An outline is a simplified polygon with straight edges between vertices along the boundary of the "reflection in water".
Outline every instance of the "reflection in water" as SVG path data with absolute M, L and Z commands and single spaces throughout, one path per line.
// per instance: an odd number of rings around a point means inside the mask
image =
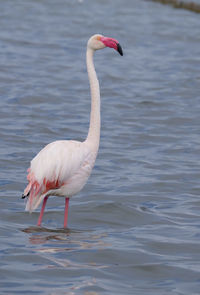
M 70 287 L 71 291 L 61 292 L 61 293 L 59 292 L 60 295 L 74 295 L 78 293 L 76 291 L 81 289 L 95 287 L 97 285 L 97 281 L 96 278 L 90 278 L 92 279 L 87 279 L 81 281 L 81 282 L 74 284 L 71 288 Z M 98 295 L 101 293 L 94 291 L 87 291 L 81 294 L 88 295 Z M 53 292 L 49 294 L 51 295 L 58 295 L 58 290 L 55 291 L 57 292 Z
M 56 242 L 64 242 L 65 246 L 64 248 L 58 247 L 45 248 L 37 250 L 42 253 L 54 253 L 66 251 L 80 250 L 91 249 L 102 249 L 112 245 L 103 241 L 103 240 L 107 235 L 106 233 L 94 234 L 89 234 L 88 236 L 88 232 L 66 229 L 50 229 L 42 227 L 30 227 L 22 230 L 22 231 L 27 233 L 32 234 L 29 238 L 30 244 L 44 244 L 47 242 L 51 241 L 52 243 Z M 77 236 L 79 238 L 73 238 Z M 59 246 L 63 244 L 59 243 Z M 68 247 L 65 245 L 68 244 Z
M 80 271 L 80 270 L 84 270 L 90 271 L 109 268 L 109 264 L 102 263 L 98 263 L 93 261 L 94 257 L 90 262 L 88 258 L 86 258 L 86 261 L 77 261 L 74 257 L 73 253 L 79 253 L 84 250 L 103 250 L 108 247 L 111 247 L 112 245 L 104 242 L 104 238 L 108 237 L 106 233 L 101 233 L 97 234 L 96 232 L 82 231 L 67 229 L 50 229 L 42 227 L 31 227 L 21 230 L 29 235 L 29 242 L 33 245 L 40 245 L 43 247 L 34 247 L 34 250 L 40 258 L 43 258 L 47 261 L 39 269 L 50 271 L 48 270 L 52 270 L 64 269 Z M 93 277 L 72 282 L 70 287 L 66 293 L 62 289 L 59 294 L 69 294 L 73 295 L 77 294 L 77 291 L 83 289 L 97 288 L 98 285 L 96 279 L 92 276 Z M 98 295 L 99 293 L 95 291 L 86 291 L 82 294 L 91 295 Z M 51 294 L 58 294 L 58 288 L 55 293 L 54 290 Z
M 48 241 L 51 240 L 51 241 L 56 240 L 66 240 L 68 235 L 72 232 L 70 229 L 50 229 L 43 227 L 29 227 L 22 230 L 23 232 L 28 233 L 35 234 L 31 236 L 30 236 L 29 240 L 31 244 L 43 244 Z
M 98 264 L 94 262 L 86 263 L 77 263 L 71 260 L 64 258 L 60 259 L 53 257 L 49 257 L 48 255 L 48 259 L 52 261 L 52 264 L 48 264 L 47 266 L 44 266 L 44 268 L 55 268 L 57 269 L 59 267 L 65 268 L 78 269 L 91 269 L 95 268 L 96 269 L 107 268 L 108 266 L 109 265 Z
M 30 233 L 36 233 L 45 232 L 49 232 L 54 233 L 52 232 L 59 233 L 68 233 L 73 230 L 71 230 L 67 228 L 55 229 L 49 229 L 44 227 L 36 226 L 33 226 L 26 228 L 22 230 L 23 232 Z M 73 232 L 75 232 L 74 230 Z

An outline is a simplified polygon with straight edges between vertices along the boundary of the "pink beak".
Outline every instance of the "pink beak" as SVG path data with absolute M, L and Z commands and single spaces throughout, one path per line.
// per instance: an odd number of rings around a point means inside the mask
M 100 39 L 103 44 L 107 47 L 113 48 L 117 51 L 118 51 L 121 56 L 123 56 L 123 53 L 122 48 L 118 41 L 116 39 L 107 37 L 103 37 Z

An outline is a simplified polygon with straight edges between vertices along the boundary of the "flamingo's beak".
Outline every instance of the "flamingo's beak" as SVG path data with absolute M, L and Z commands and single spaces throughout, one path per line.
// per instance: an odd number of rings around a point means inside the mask
M 113 48 L 117 51 L 118 51 L 121 56 L 123 56 L 123 53 L 122 48 L 118 41 L 116 39 L 107 37 L 101 36 L 99 40 L 107 47 Z
M 123 51 L 121 46 L 118 42 L 117 45 L 117 50 L 122 57 L 123 55 Z

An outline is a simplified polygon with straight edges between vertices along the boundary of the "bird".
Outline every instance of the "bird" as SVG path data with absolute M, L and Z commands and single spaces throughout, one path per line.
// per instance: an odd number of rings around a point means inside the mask
M 108 47 L 116 50 L 122 57 L 123 53 L 122 47 L 116 39 L 104 36 L 100 34 L 96 34 L 88 39 L 86 54 L 86 63 L 90 87 L 91 101 L 91 105 L 89 129 L 86 139 L 84 141 L 68 140 L 58 140 L 48 144 L 33 158 L 27 171 L 28 172 L 27 177 L 28 183 L 21 198 L 27 198 L 25 210 L 31 212 L 35 210 L 42 203 L 40 214 L 38 219 L 37 226 L 41 226 L 43 216 L 46 204 L 49 196 L 65 197 L 64 228 L 66 228 L 68 224 L 68 215 L 69 201 L 72 196 L 80 192 L 86 183 L 94 166 L 99 147 L 100 137 L 100 127 L 101 123 L 100 114 L 100 90 L 99 83 L 95 69 L 93 59 L 95 51 Z

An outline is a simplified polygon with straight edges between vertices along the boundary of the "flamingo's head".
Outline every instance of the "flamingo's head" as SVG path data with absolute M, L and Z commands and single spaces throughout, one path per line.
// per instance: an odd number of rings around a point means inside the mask
M 96 34 L 91 37 L 88 42 L 88 47 L 94 50 L 102 49 L 106 47 L 114 48 L 115 50 L 119 52 L 120 55 L 123 55 L 123 52 L 121 47 L 119 43 L 116 39 L 107 37 L 102 36 L 104 35 Z

